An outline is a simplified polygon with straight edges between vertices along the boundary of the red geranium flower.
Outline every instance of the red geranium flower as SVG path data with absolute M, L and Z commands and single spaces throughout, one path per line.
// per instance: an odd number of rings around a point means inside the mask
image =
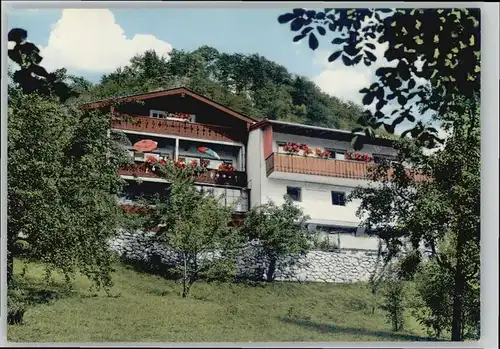
M 231 172 L 235 171 L 235 169 L 232 165 L 228 164 L 222 164 L 219 166 L 219 170 L 222 171 L 227 172 Z
M 152 164 L 158 163 L 156 162 L 158 161 L 157 158 L 151 155 L 147 157 L 146 162 Z
M 300 149 L 300 145 L 295 143 L 288 142 L 284 147 L 284 151 L 287 152 L 294 153 L 298 153 Z

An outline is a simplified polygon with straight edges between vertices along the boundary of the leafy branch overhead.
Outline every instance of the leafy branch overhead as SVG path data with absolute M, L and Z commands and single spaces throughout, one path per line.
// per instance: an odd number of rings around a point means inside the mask
M 298 8 L 277 17 L 280 24 L 290 23 L 290 29 L 298 34 L 293 38 L 294 43 L 307 38 L 311 50 L 317 50 L 320 44 L 318 38 L 326 36 L 330 32 L 334 37 L 331 43 L 334 47 L 327 61 L 332 62 L 340 60 L 347 66 L 352 66 L 362 63 L 369 67 L 378 60 L 375 54 L 376 44 L 388 44 L 384 56 L 391 66 L 382 66 L 376 70 L 377 81 L 361 90 L 364 105 L 375 105 L 375 113 L 366 112 L 358 122 L 367 135 L 372 134 L 369 129 L 383 126 L 387 132 L 394 133 L 396 126 L 406 120 L 416 126 L 409 131 L 413 138 L 421 139 L 427 146 L 432 147 L 438 140 L 435 130 L 424 128 L 419 116 L 414 114 L 416 108 L 419 114 L 429 111 L 441 114 L 448 112 L 460 112 L 460 106 L 455 103 L 457 97 L 471 98 L 480 91 L 480 9 L 326 9 L 319 11 Z M 390 103 L 399 107 L 388 115 L 382 109 Z M 418 84 L 419 80 L 429 82 L 426 84 Z
M 28 35 L 26 30 L 19 28 L 14 28 L 9 31 L 8 36 L 8 41 L 16 43 L 14 47 L 8 50 L 8 57 L 20 66 L 20 69 L 13 73 L 13 80 L 20 85 L 24 93 L 28 94 L 34 92 L 46 95 L 53 93 L 58 96 L 62 103 L 69 98 L 78 95 L 63 82 L 60 75 L 56 72 L 50 73 L 44 68 L 39 65 L 43 59 L 40 55 L 40 49 L 34 44 L 26 40 Z

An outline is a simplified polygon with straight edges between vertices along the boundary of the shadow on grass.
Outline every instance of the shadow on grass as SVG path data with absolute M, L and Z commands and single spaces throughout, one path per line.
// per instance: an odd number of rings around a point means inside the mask
M 71 286 L 62 282 L 52 282 L 36 281 L 29 279 L 24 279 L 22 280 L 16 280 L 15 284 L 9 288 L 9 293 L 15 297 L 21 300 L 28 305 L 47 304 L 56 299 L 70 296 L 75 293 Z
M 42 304 L 48 304 L 57 299 L 70 296 L 70 295 L 75 293 L 68 285 L 63 283 L 35 281 L 31 279 L 15 278 L 12 283 L 8 288 L 8 293 L 7 306 L 8 310 L 7 321 L 9 325 L 22 324 L 25 312 L 30 307 Z
M 340 333 L 364 336 L 373 336 L 389 340 L 404 341 L 438 341 L 438 340 L 430 338 L 407 334 L 384 331 L 379 331 L 362 328 L 357 328 L 340 326 L 318 323 L 310 320 L 300 319 L 293 319 L 284 317 L 280 317 L 280 321 L 286 323 L 309 328 L 324 333 L 332 333 L 330 334 Z
M 152 255 L 149 260 L 141 260 L 135 259 L 125 256 L 120 256 L 120 262 L 125 266 L 137 272 L 156 276 L 175 281 L 179 280 L 182 276 L 178 270 L 176 270 L 175 266 L 167 264 L 163 262 L 161 256 L 157 255 Z

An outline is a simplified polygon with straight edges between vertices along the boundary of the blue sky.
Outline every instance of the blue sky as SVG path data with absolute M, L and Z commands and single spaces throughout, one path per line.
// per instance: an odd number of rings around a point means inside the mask
M 8 28 L 21 27 L 28 30 L 29 40 L 42 47 L 43 63 L 49 70 L 64 67 L 74 74 L 81 75 L 96 82 L 102 74 L 112 71 L 128 62 L 130 57 L 147 49 L 154 49 L 162 53 L 172 48 L 190 51 L 204 45 L 212 46 L 222 52 L 250 54 L 257 53 L 272 61 L 283 65 L 292 73 L 309 77 L 325 92 L 343 99 L 360 103 L 359 90 L 371 82 L 375 67 L 368 68 L 363 66 L 346 67 L 341 63 L 328 64 L 326 60 L 332 48 L 327 41 L 315 53 L 309 49 L 306 42 L 299 44 L 291 42 L 294 35 L 287 25 L 280 25 L 277 21 L 277 17 L 289 9 L 187 9 L 156 8 L 152 9 L 73 9 L 58 10 L 54 9 L 38 10 L 17 9 L 8 11 Z

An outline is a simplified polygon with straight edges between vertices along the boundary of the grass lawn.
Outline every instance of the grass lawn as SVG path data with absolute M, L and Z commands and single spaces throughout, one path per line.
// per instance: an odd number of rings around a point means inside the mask
M 52 284 L 44 284 L 42 266 L 30 264 L 25 277 L 33 293 L 40 295 L 42 290 L 60 294 L 47 303 L 28 308 L 22 325 L 12 325 L 8 327 L 8 340 L 19 342 L 109 342 L 117 341 L 136 342 L 238 342 L 305 341 L 406 341 L 425 340 L 423 332 L 413 319 L 407 318 L 405 332 L 392 333 L 382 313 L 371 314 L 369 289 L 362 285 L 353 285 L 277 283 L 264 286 L 247 286 L 240 284 L 195 284 L 189 299 L 182 299 L 179 295 L 181 285 L 152 275 L 142 274 L 122 265 L 118 265 L 114 278 L 115 285 L 110 295 L 89 291 L 90 283 L 83 277 L 77 277 L 72 294 L 60 295 L 62 278 L 55 276 Z M 15 273 L 19 274 L 23 268 L 23 262 L 15 261 Z

